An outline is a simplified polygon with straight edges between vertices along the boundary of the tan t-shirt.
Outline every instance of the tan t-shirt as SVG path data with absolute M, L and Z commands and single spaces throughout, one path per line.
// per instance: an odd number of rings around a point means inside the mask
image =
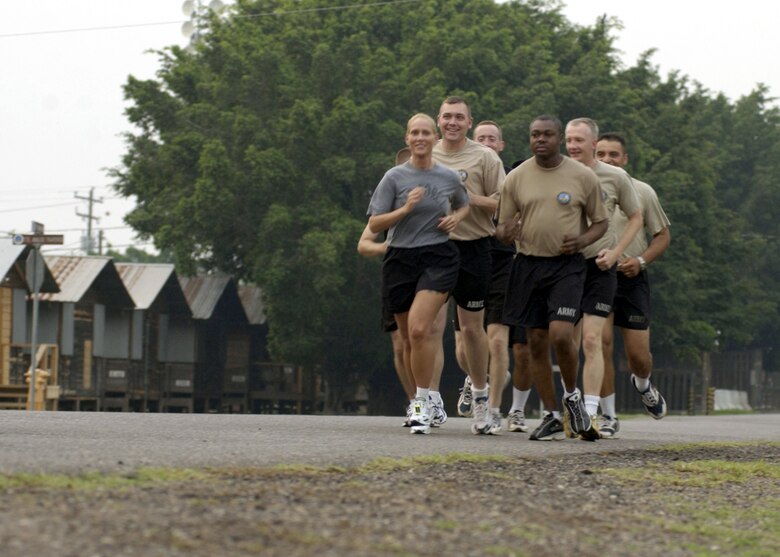
M 650 185 L 632 178 L 632 182 L 639 197 L 644 223 L 644 231 L 640 231 L 629 245 L 623 255 L 630 257 L 637 257 L 643 254 L 648 246 L 647 234 L 654 236 L 666 228 L 670 226 L 670 222 L 659 201 L 656 193 Z M 627 217 L 621 209 L 616 211 L 612 221 L 617 233 L 621 234 L 628 221 Z
M 615 247 L 620 237 L 613 225 L 613 217 L 616 211 L 616 206 L 619 205 L 624 214 L 629 215 L 641 210 L 639 199 L 630 177 L 623 169 L 598 161 L 593 169 L 599 179 L 603 199 L 610 222 L 608 231 L 597 241 L 583 249 L 583 254 L 587 259 L 596 257 L 601 249 L 611 249 Z
M 519 211 L 523 230 L 517 251 L 526 255 L 552 257 L 560 255 L 565 236 L 579 236 L 587 230 L 589 222 L 600 222 L 607 219 L 607 212 L 603 202 L 598 178 L 593 171 L 580 163 L 564 156 L 561 163 L 557 167 L 549 169 L 539 166 L 534 158 L 530 158 L 509 173 L 505 181 L 500 200 L 499 223 L 509 220 Z
M 498 199 L 505 177 L 505 173 L 502 161 L 494 151 L 470 139 L 466 139 L 466 145 L 458 151 L 445 151 L 441 140 L 434 146 L 433 157 L 435 161 L 457 171 L 468 191 L 474 194 Z M 458 225 L 449 237 L 455 240 L 473 240 L 495 235 L 495 228 L 491 214 L 479 208 L 472 206 L 468 214 Z

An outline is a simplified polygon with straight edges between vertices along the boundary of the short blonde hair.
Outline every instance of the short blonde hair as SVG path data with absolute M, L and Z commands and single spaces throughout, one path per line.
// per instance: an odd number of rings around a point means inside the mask
M 500 126 L 495 121 L 491 120 L 484 120 L 479 122 L 475 127 L 474 125 L 474 130 L 475 130 L 481 126 L 489 126 L 487 125 L 493 126 L 497 129 L 499 137 L 499 140 L 503 140 L 502 135 L 502 130 Z
M 599 135 L 599 128 L 597 123 L 593 119 L 584 117 L 581 117 L 570 120 L 567 124 L 566 128 L 572 126 L 581 125 L 585 125 L 589 130 L 594 140 L 598 139 Z
M 415 120 L 420 119 L 424 120 L 428 123 L 435 134 L 437 133 L 437 127 L 435 121 L 428 115 L 424 113 L 416 113 L 408 120 L 406 130 L 407 135 L 410 130 L 412 124 Z

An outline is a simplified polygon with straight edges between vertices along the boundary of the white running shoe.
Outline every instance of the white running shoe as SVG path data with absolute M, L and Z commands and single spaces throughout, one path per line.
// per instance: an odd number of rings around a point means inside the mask
M 448 417 L 446 412 L 444 409 L 443 401 L 435 402 L 429 397 L 429 405 L 431 413 L 431 427 L 439 427 L 447 421 Z
M 464 381 L 464 384 L 460 391 L 457 410 L 458 414 L 463 417 L 471 417 L 473 412 L 473 397 L 471 379 L 467 376 Z
M 599 430 L 602 438 L 609 439 L 613 439 L 618 437 L 618 433 L 620 429 L 620 423 L 618 418 L 605 415 L 602 415 L 599 421 Z
M 411 427 L 411 421 L 412 409 L 413 401 L 410 401 L 407 407 L 405 420 L 404 421 L 402 425 L 406 428 L 407 427 Z
M 431 414 L 428 401 L 424 398 L 415 398 L 412 402 L 412 413 L 410 417 L 411 428 L 411 433 L 418 434 L 429 434 L 431 427 Z
M 491 420 L 489 428 L 487 433 L 493 435 L 500 435 L 502 428 L 502 416 L 500 412 L 495 411 L 491 411 Z
M 580 434 L 584 432 L 589 432 L 592 428 L 590 417 L 588 414 L 579 389 L 577 389 L 569 397 L 563 396 L 564 420 L 563 418 L 564 429 L 567 437 L 575 438 Z
M 652 384 L 644 391 L 640 391 L 637 387 L 636 382 L 636 378 L 632 373 L 631 380 L 632 384 L 639 394 L 640 394 L 641 400 L 648 414 L 655 419 L 658 420 L 662 419 L 667 413 L 667 406 L 665 400 L 656 388 Z
M 473 409 L 473 417 L 472 432 L 475 434 L 488 434 L 492 423 L 490 410 L 487 397 L 481 397 L 474 400 Z
M 508 426 L 508 431 L 513 432 L 527 432 L 529 429 L 525 419 L 524 411 L 520 410 L 514 410 L 508 414 L 507 418 Z

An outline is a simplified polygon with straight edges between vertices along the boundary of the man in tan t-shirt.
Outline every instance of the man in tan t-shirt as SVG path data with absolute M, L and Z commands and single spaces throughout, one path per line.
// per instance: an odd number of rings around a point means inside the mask
M 461 365 L 465 364 L 470 379 L 473 397 L 473 420 L 472 431 L 476 434 L 488 434 L 491 426 L 491 419 L 487 395 L 487 378 L 489 355 L 488 339 L 484 326 L 484 316 L 490 276 L 489 238 L 496 232 L 492 219 L 497 207 L 499 193 L 505 177 L 502 160 L 495 152 L 467 138 L 467 134 L 473 122 L 468 104 L 462 97 L 452 96 L 444 100 L 440 108 L 437 121 L 442 137 L 433 150 L 433 160 L 458 172 L 469 194 L 471 210 L 450 236 L 458 248 L 460 255 L 460 271 L 457 284 L 452 294 L 455 301 L 460 331 L 456 333 L 456 351 L 462 351 Z M 495 387 L 502 388 L 503 382 Z
M 503 322 L 503 309 L 507 283 L 515 253 L 514 245 L 507 245 L 492 236 L 490 242 L 491 268 L 491 276 L 485 312 L 485 322 L 490 350 L 489 369 L 490 390 L 489 397 L 492 421 L 491 434 L 498 434 L 502 429 L 500 408 L 503 391 L 502 385 L 509 367 L 509 347 L 511 343 L 513 358 L 513 367 L 511 375 L 512 389 L 512 405 L 507 416 L 507 427 L 510 432 L 527 432 L 524 410 L 530 391 L 532 383 L 528 362 L 529 358 L 525 327 L 508 327 Z M 484 146 L 493 149 L 499 156 L 505 146 L 501 128 L 497 122 L 490 120 L 485 120 L 475 125 L 473 136 L 474 140 Z M 507 173 L 511 170 L 505 166 Z
M 540 425 L 529 437 L 533 440 L 560 439 L 564 434 L 552 385 L 552 370 L 549 358 L 549 346 L 553 346 L 561 373 L 564 389 L 563 403 L 569 428 L 577 434 L 593 427 L 577 384 L 579 353 L 574 340 L 574 325 L 580 318 L 580 305 L 585 276 L 585 262 L 581 250 L 603 236 L 607 230 L 608 222 L 598 179 L 593 171 L 560 153 L 563 136 L 562 125 L 556 117 L 538 116 L 530 125 L 530 146 L 534 156 L 510 172 L 505 182 L 500 201 L 498 238 L 504 241 L 516 240 L 518 249 L 509 280 L 504 311 L 504 320 L 508 325 L 526 325 L 531 356 L 531 368 L 537 388 L 548 412 Z
M 654 190 L 649 184 L 631 178 L 639 197 L 645 231 L 652 237 L 649 245 L 644 232 L 639 233 L 624 251 L 618 265 L 617 280 L 618 284 L 613 311 L 605 324 L 603 336 L 605 370 L 601 393 L 602 417 L 598 424 L 602 437 L 613 438 L 618 434 L 619 426 L 615 406 L 615 371 L 613 363 L 613 323 L 620 328 L 633 384 L 638 391 L 648 413 L 655 419 L 662 419 L 666 413 L 666 402 L 650 381 L 652 370 L 652 356 L 650 352 L 650 287 L 646 267 L 664 253 L 670 244 L 670 222 L 663 209 Z M 595 156 L 602 162 L 623 169 L 628 163 L 624 137 L 616 133 L 600 134 Z M 622 211 L 616 211 L 613 223 L 618 234 L 628 222 Z
M 596 142 L 598 137 L 598 127 L 595 121 L 589 118 L 576 118 L 566 125 L 566 146 L 570 157 L 593 170 L 599 179 L 605 205 L 610 223 L 618 205 L 625 214 L 629 216 L 629 221 L 618 237 L 612 225 L 604 236 L 583 250 L 587 271 L 581 307 L 583 316 L 575 329 L 575 338 L 580 339 L 584 353 L 583 386 L 586 409 L 591 417 L 592 430 L 579 434 L 582 438 L 593 441 L 600 438 L 597 416 L 604 371 L 604 360 L 602 342 L 602 333 L 606 320 L 611 313 L 617 286 L 616 264 L 619 257 L 641 228 L 642 220 L 638 197 L 628 175 L 623 170 L 598 161 L 595 157 Z

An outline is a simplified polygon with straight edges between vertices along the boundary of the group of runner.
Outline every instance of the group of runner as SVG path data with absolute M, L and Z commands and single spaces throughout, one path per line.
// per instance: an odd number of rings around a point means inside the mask
M 566 435 L 591 440 L 616 436 L 620 428 L 615 410 L 612 323 L 621 328 L 633 382 L 647 411 L 658 420 L 666 414 L 666 402 L 650 381 L 652 360 L 649 349 L 649 292 L 646 267 L 669 246 L 669 223 L 651 187 L 632 179 L 622 168 L 627 162 L 624 139 L 616 133 L 599 137 L 597 124 L 589 118 L 574 119 L 564 128 L 557 118 L 543 114 L 530 124 L 531 158 L 506 169 L 499 156 L 504 147 L 500 125 L 488 120 L 476 124 L 472 140 L 467 137 L 473 123 L 468 103 L 461 97 L 446 97 L 436 119 L 417 113 L 408 120 L 404 148 L 375 189 L 367 211 L 369 220 L 357 246 L 362 255 L 382 255 L 382 301 L 384 328 L 393 335 L 394 364 L 409 401 L 406 423 L 413 433 L 427 434 L 447 420 L 438 387 L 444 362 L 442 339 L 446 326 L 447 300 L 454 299 L 456 359 L 467 375 L 458 404 L 458 414 L 471 417 L 473 434 L 498 434 L 502 429 L 501 399 L 504 386 L 512 380 L 512 405 L 507 416 L 508 431 L 527 432 L 524 409 L 533 383 L 546 410 L 538 427 L 529 435 L 532 440 L 562 439 Z M 553 355 L 560 371 L 564 394 L 559 407 L 552 370 Z M 583 393 L 578 387 L 580 345 L 584 354 Z M 508 374 L 510 346 L 514 363 L 513 374 Z M 648 245 L 642 226 L 653 236 Z M 569 157 L 560 154 L 565 140 Z

